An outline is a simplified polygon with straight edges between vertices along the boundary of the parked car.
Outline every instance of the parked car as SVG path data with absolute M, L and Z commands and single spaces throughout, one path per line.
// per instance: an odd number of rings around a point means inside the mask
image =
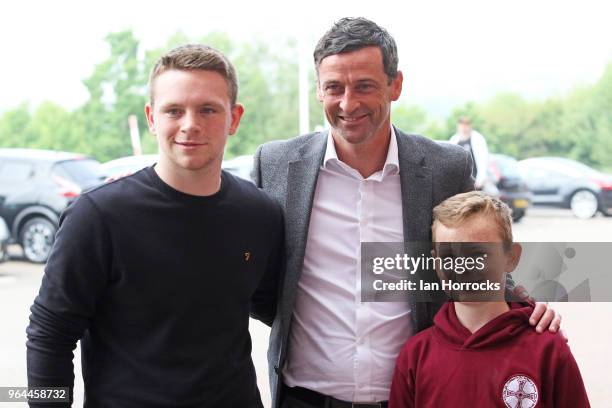
M 497 188 L 499 198 L 509 206 L 512 210 L 512 217 L 514 222 L 517 222 L 524 217 L 528 208 L 531 204 L 531 194 L 527 185 L 520 172 L 517 160 L 510 156 L 499 154 L 490 154 L 489 159 L 489 176 Z
M 109 161 L 101 164 L 100 169 L 101 175 L 107 180 L 135 173 L 141 169 L 155 164 L 158 160 L 158 154 L 151 154 L 149 155 L 127 156 Z
M 128 156 L 106 162 L 100 165 L 100 171 L 103 177 L 108 180 L 127 175 L 132 174 L 143 168 L 153 165 L 158 161 L 158 155 L 154 154 L 150 155 Z M 250 175 L 253 163 L 253 155 L 245 155 L 222 161 L 222 168 L 239 177 L 250 180 Z
M 558 157 L 540 157 L 526 159 L 519 162 L 519 167 L 532 193 L 533 203 L 537 205 L 549 205 L 571 209 L 574 215 L 579 218 L 592 218 L 599 210 L 605 215 L 612 215 L 612 175 L 602 173 L 577 161 Z
M 100 183 L 99 164 L 96 160 L 80 154 L 72 153 L 30 149 L 6 149 L 0 149 L 0 216 L 5 220 L 10 232 L 11 241 L 22 246 L 25 258 L 32 262 L 43 263 L 47 260 L 55 238 L 60 213 L 85 190 Z
M 224 160 L 222 166 L 223 169 L 237 176 L 252 182 L 250 175 L 253 167 L 253 155 L 243 155 L 228 160 Z

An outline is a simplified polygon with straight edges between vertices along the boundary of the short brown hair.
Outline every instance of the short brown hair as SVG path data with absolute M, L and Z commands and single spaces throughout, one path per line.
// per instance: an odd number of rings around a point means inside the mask
M 470 192 L 458 194 L 447 199 L 438 205 L 433 210 L 432 236 L 435 232 L 436 223 L 440 223 L 447 227 L 457 226 L 473 216 L 480 215 L 492 216 L 495 220 L 501 237 L 504 243 L 508 244 L 513 243 L 511 209 L 503 202 L 497 198 L 486 194 L 480 191 L 472 191 Z
M 217 72 L 225 78 L 228 85 L 229 96 L 232 106 L 236 104 L 238 93 L 238 81 L 236 71 L 233 65 L 226 56 L 219 51 L 209 46 L 198 44 L 187 44 L 175 48 L 160 57 L 152 69 L 149 80 L 150 100 L 152 105 L 154 98 L 153 85 L 155 78 L 168 70 L 207 70 Z

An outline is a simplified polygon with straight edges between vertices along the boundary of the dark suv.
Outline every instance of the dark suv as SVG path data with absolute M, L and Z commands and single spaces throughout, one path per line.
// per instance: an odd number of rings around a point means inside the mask
M 60 214 L 82 191 L 101 183 L 98 162 L 86 156 L 73 153 L 28 149 L 0 149 L 0 216 L 5 220 L 11 234 L 11 242 L 21 244 L 24 255 L 31 262 L 42 263 L 46 262 L 53 244 Z

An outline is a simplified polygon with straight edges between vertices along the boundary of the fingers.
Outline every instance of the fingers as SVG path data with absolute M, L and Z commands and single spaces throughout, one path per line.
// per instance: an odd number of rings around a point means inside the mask
M 538 323 L 536 330 L 539 333 L 541 333 L 548 328 L 549 328 L 555 316 L 555 311 L 549 308 L 548 308 Z
M 539 322 L 546 311 L 547 309 L 547 303 L 537 302 L 533 312 L 532 313 L 529 320 L 530 325 L 534 326 L 539 323 Z
M 556 332 L 560 330 L 561 322 L 562 318 L 561 314 L 555 311 L 554 312 L 554 317 L 549 327 L 549 331 L 554 332 Z M 564 334 L 562 330 L 561 331 L 567 343 L 567 338 Z M 551 310 L 553 309 L 548 309 Z

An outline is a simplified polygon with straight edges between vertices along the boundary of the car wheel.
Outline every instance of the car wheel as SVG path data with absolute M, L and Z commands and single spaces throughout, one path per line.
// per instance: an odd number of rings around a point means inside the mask
M 525 215 L 525 211 L 523 210 L 513 210 L 512 213 L 512 219 L 514 223 L 518 223 Z
M 4 262 L 9 260 L 9 257 L 7 247 L 5 243 L 0 243 L 0 262 Z
M 599 205 L 597 196 L 592 192 L 588 190 L 578 190 L 571 196 L 570 201 L 570 208 L 575 216 L 578 218 L 585 219 L 592 218 L 597 212 Z
M 46 263 L 53 245 L 57 228 L 54 224 L 47 219 L 42 217 L 35 217 L 26 222 L 21 229 L 20 236 L 20 240 L 26 259 L 35 263 Z

